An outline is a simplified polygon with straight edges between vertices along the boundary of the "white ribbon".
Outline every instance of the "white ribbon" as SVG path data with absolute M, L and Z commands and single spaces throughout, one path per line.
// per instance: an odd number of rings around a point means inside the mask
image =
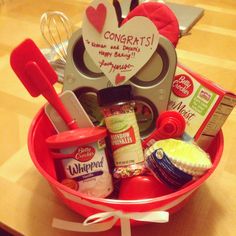
M 88 217 L 83 223 L 71 222 L 58 219 L 53 219 L 52 226 L 58 228 L 66 230 L 74 231 L 79 232 L 97 232 L 106 231 L 112 228 L 120 218 L 121 228 L 121 236 L 131 236 L 130 219 L 141 221 L 159 223 L 163 223 L 168 222 L 169 218 L 169 213 L 165 211 L 140 212 L 126 213 L 119 211 L 114 211 L 112 212 L 104 212 L 95 214 Z M 109 221 L 104 221 L 109 219 Z
M 86 200 L 73 195 L 66 192 L 60 189 L 58 189 L 64 196 L 67 199 L 80 204 L 99 210 L 106 211 L 92 215 L 85 219 L 84 223 L 72 222 L 54 218 L 52 224 L 53 227 L 65 230 L 79 232 L 99 232 L 106 231 L 112 228 L 116 224 L 118 220 L 120 220 L 121 230 L 121 236 L 131 236 L 131 232 L 130 219 L 138 221 L 157 223 L 165 223 L 169 221 L 169 214 L 166 210 L 176 206 L 190 195 L 195 189 L 181 196 L 175 200 L 168 204 L 160 208 L 156 209 L 152 211 L 144 212 L 131 212 L 127 213 L 120 211 L 114 209 L 100 204 L 95 204 Z

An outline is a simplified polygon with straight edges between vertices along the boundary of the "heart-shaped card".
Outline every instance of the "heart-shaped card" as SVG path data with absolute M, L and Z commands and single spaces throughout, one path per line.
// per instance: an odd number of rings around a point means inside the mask
M 159 39 L 159 34 L 156 27 L 152 21 L 145 17 L 139 16 L 133 18 L 119 28 L 118 25 L 117 18 L 114 7 L 108 2 L 104 0 L 94 0 L 86 10 L 86 13 L 83 20 L 82 29 L 83 40 L 86 50 L 95 63 L 106 76 L 114 86 L 122 85 L 138 72 L 147 62 L 156 50 Z

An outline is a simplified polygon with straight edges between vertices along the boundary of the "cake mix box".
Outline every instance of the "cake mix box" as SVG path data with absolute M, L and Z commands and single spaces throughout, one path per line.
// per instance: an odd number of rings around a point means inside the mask
M 178 65 L 175 76 L 173 80 L 172 89 L 168 109 L 177 111 L 185 117 L 186 127 L 183 139 L 188 140 L 194 139 L 203 149 L 207 149 L 207 148 L 224 123 L 236 104 L 236 95 L 225 90 L 218 85 L 189 70 L 182 65 Z

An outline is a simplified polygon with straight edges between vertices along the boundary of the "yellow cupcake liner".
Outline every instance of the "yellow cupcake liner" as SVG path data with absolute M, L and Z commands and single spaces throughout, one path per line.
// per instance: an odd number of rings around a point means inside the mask
M 200 176 L 204 174 L 207 170 L 211 168 L 212 164 L 209 155 L 199 147 L 195 144 L 191 143 L 187 143 L 181 140 L 171 139 L 167 139 L 165 140 L 161 140 L 154 143 L 150 148 L 145 151 L 145 155 L 146 157 L 150 155 L 156 150 L 160 148 L 165 152 L 169 159 L 176 167 L 184 172 L 193 176 Z

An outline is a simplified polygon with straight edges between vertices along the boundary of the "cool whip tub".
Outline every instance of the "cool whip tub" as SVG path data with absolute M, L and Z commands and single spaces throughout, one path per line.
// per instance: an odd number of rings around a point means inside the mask
M 185 117 L 186 124 L 185 133 L 183 137 L 186 140 L 194 139 L 202 149 L 207 149 L 214 138 L 221 128 L 224 123 L 236 104 L 236 95 L 225 90 L 214 83 L 192 72 L 181 65 L 178 65 L 175 76 L 173 80 L 172 89 L 168 109 L 177 111 Z
M 83 128 L 67 131 L 51 136 L 45 140 L 50 149 L 52 157 L 54 158 L 58 180 L 64 185 L 70 188 L 92 197 L 107 197 L 113 190 L 112 178 L 110 174 L 106 157 L 105 146 L 106 129 L 95 127 L 91 128 Z

